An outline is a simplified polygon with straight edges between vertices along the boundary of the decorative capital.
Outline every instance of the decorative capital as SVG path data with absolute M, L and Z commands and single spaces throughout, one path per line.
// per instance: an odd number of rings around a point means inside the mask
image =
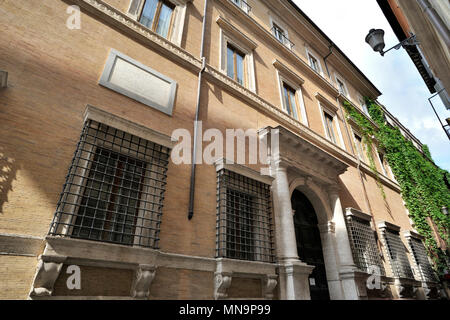
M 329 221 L 326 223 L 318 226 L 320 233 L 335 233 L 335 223 L 333 221 Z
M 328 186 L 328 193 L 333 194 L 338 194 L 340 189 L 338 185 L 337 184 L 333 184 L 333 185 Z

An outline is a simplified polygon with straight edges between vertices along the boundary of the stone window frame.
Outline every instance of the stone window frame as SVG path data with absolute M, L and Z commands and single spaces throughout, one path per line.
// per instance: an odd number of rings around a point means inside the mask
M 398 226 L 393 224 L 386 221 L 378 221 L 377 224 L 378 229 L 380 232 L 381 238 L 385 252 L 387 257 L 387 261 L 391 271 L 391 276 L 394 278 L 404 279 L 415 280 L 415 273 L 412 267 L 411 261 L 406 251 L 408 250 L 407 246 L 404 243 L 401 238 L 400 233 L 401 228 Z M 388 242 L 386 236 L 387 232 L 393 233 L 398 239 L 403 246 L 405 250 L 403 260 L 402 257 L 400 263 L 405 262 L 409 265 L 394 265 L 391 255 L 391 251 L 388 247 Z M 411 271 L 412 278 L 405 278 L 398 275 L 394 268 L 404 268 L 408 266 Z M 400 255 L 403 255 L 401 252 Z
M 372 232 L 373 240 L 373 244 L 375 248 L 379 258 L 378 265 L 377 265 L 380 269 L 380 275 L 385 276 L 385 271 L 383 263 L 381 259 L 382 254 L 379 250 L 375 235 L 377 231 L 373 229 L 372 216 L 368 214 L 362 212 L 353 208 L 346 208 L 345 211 L 347 230 L 349 234 L 349 238 L 355 263 L 359 260 L 354 258 L 359 254 L 354 250 L 356 250 L 354 241 L 351 228 L 349 226 L 354 218 L 363 221 L 369 227 Z M 367 272 L 367 270 L 363 270 L 361 271 Z M 370 234 L 365 236 L 370 237 Z M 362 222 L 357 221 L 360 223 Z
M 280 97 L 280 102 L 283 112 L 287 113 L 287 107 L 285 103 L 284 92 L 283 87 L 285 83 L 290 87 L 295 90 L 296 100 L 296 105 L 297 109 L 296 112 L 298 119 L 293 118 L 308 127 L 309 127 L 309 123 L 303 96 L 302 86 L 304 85 L 305 81 L 302 77 L 297 74 L 290 68 L 280 61 L 276 59 L 272 62 L 275 68 L 278 86 Z
M 316 98 L 318 102 L 319 109 L 325 134 L 325 138 L 332 143 L 338 146 L 344 150 L 346 149 L 342 133 L 339 122 L 339 117 L 338 113 L 340 109 L 320 93 L 316 93 Z M 325 113 L 329 115 L 333 119 L 332 124 L 333 122 L 335 134 L 337 133 L 336 138 L 336 143 L 333 142 L 329 136 L 328 138 L 327 127 L 325 117 Z
M 366 116 L 370 118 L 370 115 L 368 110 L 367 103 L 365 101 L 364 96 L 359 93 L 357 93 L 357 99 L 360 106 L 363 112 Z
M 381 165 L 382 171 L 383 174 L 387 177 L 395 181 L 396 183 L 396 180 L 391 168 L 388 162 L 387 163 L 386 155 L 385 151 L 378 149 L 377 150 L 377 157 Z M 384 155 L 383 156 L 384 162 L 384 166 L 383 163 L 381 157 L 380 159 L 380 154 Z
M 99 84 L 105 87 L 146 105 L 162 112 L 170 116 L 172 116 L 177 88 L 177 82 L 174 80 L 145 65 L 134 59 L 120 52 L 115 49 L 111 49 L 108 56 L 103 72 L 99 80 Z M 110 82 L 110 81 L 117 59 L 121 59 L 136 67 L 161 80 L 168 83 L 170 86 L 169 100 L 166 105 L 162 105 L 159 103 L 130 90 Z
M 235 5 L 241 10 L 248 15 L 250 14 L 251 7 L 248 5 L 247 1 L 238 0 L 227 0 L 229 1 L 233 3 Z
M 320 60 L 316 54 L 314 53 L 313 52 L 311 48 L 307 46 L 305 46 L 306 53 L 306 57 L 308 61 L 308 64 L 311 68 L 312 69 L 323 77 L 324 77 L 323 69 L 322 68 L 322 64 Z M 311 65 L 310 59 L 310 56 L 314 58 L 317 61 L 319 69 L 317 72 Z
M 220 172 L 221 170 L 225 170 L 229 171 L 246 178 L 271 186 L 274 178 L 269 176 L 263 175 L 258 172 L 253 170 L 246 166 L 235 163 L 229 159 L 223 158 L 219 158 L 214 162 L 216 173 Z M 274 227 L 273 206 L 271 204 L 270 212 L 272 220 L 272 241 L 271 245 L 273 252 L 273 259 L 276 259 L 275 254 L 275 242 Z M 226 257 L 220 257 L 216 259 L 232 260 L 248 262 L 260 263 L 271 264 L 275 262 L 265 262 L 257 260 L 243 260 Z M 220 187 L 217 185 L 218 191 Z M 255 252 L 255 255 L 259 254 Z M 218 235 L 216 233 L 216 238 Z
M 254 59 L 254 51 L 258 45 L 253 40 L 248 37 L 235 26 L 220 15 L 215 19 L 220 28 L 220 43 L 219 66 L 221 72 L 228 77 L 227 72 L 227 49 L 229 44 L 244 54 L 244 72 L 247 76 L 242 86 L 248 89 L 254 93 L 256 93 L 256 85 Z
M 335 72 L 335 76 L 336 86 L 339 92 L 344 95 L 344 96 L 350 100 L 351 99 L 348 88 L 346 80 L 337 72 Z M 344 86 L 344 93 L 341 93 L 339 84 L 338 83 L 338 79 Z
M 433 275 L 433 279 L 428 278 L 425 271 L 420 268 L 420 264 L 417 260 L 417 258 L 414 254 L 414 249 L 412 245 L 411 246 L 411 241 L 420 241 L 421 244 L 426 254 L 426 250 L 422 240 L 426 239 L 421 235 L 415 232 L 407 230 L 403 232 L 403 236 L 406 240 L 407 246 L 410 252 L 410 257 L 412 262 L 411 267 L 415 270 L 415 274 L 416 280 L 427 282 L 436 282 L 437 279 L 434 276 L 434 272 L 432 269 L 430 261 L 428 255 L 425 256 L 425 260 L 428 264 L 426 267 L 430 268 Z
M 355 126 L 351 125 L 350 124 L 352 136 L 352 142 L 354 146 L 355 150 L 355 155 L 357 158 L 358 159 L 365 163 L 367 163 L 368 162 L 367 157 L 367 148 L 364 143 L 363 136 L 358 129 L 355 128 Z M 357 146 L 356 136 L 360 137 L 361 139 L 361 143 L 362 153 L 360 156 Z
M 289 36 L 288 28 L 285 23 L 284 23 L 277 17 L 272 16 L 274 15 L 269 15 L 269 20 L 270 32 L 276 40 L 286 47 L 290 50 L 293 50 L 293 44 L 290 39 Z M 280 41 L 276 36 L 273 29 L 274 28 L 274 24 L 282 30 L 284 35 L 283 41 Z
M 171 32 L 168 39 L 166 39 L 170 41 L 178 46 L 181 46 L 183 35 L 187 8 L 187 4 L 193 0 L 166 0 L 174 5 L 175 9 L 173 13 Z M 139 23 L 139 19 L 142 13 L 143 8 L 146 0 L 130 0 L 128 8 L 126 12 L 127 16 Z M 157 34 L 153 31 L 151 29 L 147 28 L 151 32 Z M 131 11 L 136 8 L 135 12 Z
M 140 138 L 165 147 L 171 151 L 176 144 L 171 138 L 163 134 L 120 117 L 91 105 L 87 105 L 85 111 L 83 119 L 83 125 L 90 120 L 113 128 L 136 137 Z M 53 220 L 49 233 L 56 233 L 71 240 L 76 239 L 71 237 L 72 230 L 77 214 L 75 210 L 79 205 L 83 196 L 82 190 L 88 175 L 90 168 L 91 159 L 83 159 L 79 165 L 80 171 L 77 175 L 77 191 L 72 195 L 74 199 L 69 206 L 70 213 L 66 214 L 70 216 L 60 223 L 59 219 L 63 217 L 58 217 L 58 221 Z M 113 146 L 106 148 L 113 152 L 121 154 L 121 150 Z M 94 154 L 93 150 L 95 147 L 93 143 L 90 148 L 90 157 L 93 158 Z M 136 224 L 135 231 L 135 235 L 143 227 Z M 140 245 L 134 241 L 130 247 L 146 247 Z M 82 240 L 105 243 L 104 241 L 94 241 L 90 239 L 76 238 Z M 109 243 L 112 245 L 124 246 L 121 243 Z M 137 157 L 138 161 L 146 161 L 144 159 Z M 138 218 L 139 221 L 139 213 Z

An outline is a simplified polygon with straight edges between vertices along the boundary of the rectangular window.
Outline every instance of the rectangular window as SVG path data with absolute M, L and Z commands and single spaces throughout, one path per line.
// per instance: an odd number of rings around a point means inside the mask
M 368 273 L 372 273 L 373 267 L 376 266 L 379 270 L 381 275 L 385 276 L 385 271 L 378 249 L 375 237 L 375 232 L 370 225 L 370 216 L 366 219 L 353 214 L 347 209 L 346 213 L 347 217 L 346 221 L 349 238 L 351 244 L 353 256 L 355 263 L 360 270 Z
M 356 148 L 357 154 L 358 156 L 361 161 L 365 161 L 364 150 L 362 139 L 359 135 L 355 134 L 354 135 Z
M 56 236 L 62 236 L 129 245 L 134 245 L 153 248 L 158 248 L 159 238 L 159 229 L 162 211 L 169 154 L 168 148 L 132 135 L 92 120 L 87 120 L 85 125 L 63 189 L 49 234 Z
M 273 32 L 275 36 L 278 40 L 284 44 L 285 44 L 285 38 L 286 38 L 284 30 L 280 27 L 277 24 L 273 23 Z
M 146 0 L 139 21 L 141 23 L 150 29 L 163 37 L 168 38 L 170 32 L 172 21 L 173 14 L 175 7 L 172 3 L 162 0 Z
M 218 201 L 217 212 L 217 234 L 216 257 L 273 263 L 275 258 L 273 244 L 273 225 L 271 213 L 270 185 L 260 182 L 225 169 L 222 169 L 217 172 L 217 197 Z
M 288 115 L 298 120 L 297 110 L 296 95 L 296 91 L 289 86 L 287 84 L 283 83 L 283 93 L 285 109 Z
M 313 69 L 318 73 L 320 73 L 319 63 L 318 62 L 316 58 L 315 58 L 310 54 L 308 54 L 309 58 L 310 65 L 312 69 Z
M 341 80 L 337 79 L 335 80 L 337 80 L 338 88 L 340 93 L 346 96 L 347 94 L 346 88 L 344 83 Z
M 362 108 L 364 112 L 367 116 L 370 116 L 367 106 L 366 102 L 365 102 L 364 98 L 360 97 L 359 100 L 360 105 Z
M 385 160 L 384 155 L 383 153 L 378 153 L 381 165 L 382 171 L 385 176 L 387 176 L 387 172 Z
M 324 117 L 326 132 L 327 136 L 332 142 L 336 144 L 337 143 L 336 138 L 334 133 L 333 124 L 333 117 L 326 112 L 324 112 Z
M 389 259 L 391 267 L 394 277 L 400 278 L 415 279 L 406 253 L 406 249 L 401 239 L 398 231 L 387 228 L 382 232 L 385 247 L 388 254 Z
M 251 8 L 246 1 L 242 0 L 229 0 L 233 3 L 246 13 L 249 13 L 251 9 Z
M 227 75 L 231 78 L 239 83 L 239 84 L 244 85 L 245 81 L 245 54 L 244 54 L 229 44 L 227 46 Z

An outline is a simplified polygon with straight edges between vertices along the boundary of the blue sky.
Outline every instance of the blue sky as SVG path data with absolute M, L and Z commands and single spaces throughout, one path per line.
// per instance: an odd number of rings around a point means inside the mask
M 380 28 L 386 31 L 385 40 L 387 49 L 395 45 L 399 42 L 382 12 L 375 0 L 293 0 L 297 5 L 322 29 L 374 84 L 383 94 L 378 100 L 395 116 L 424 144 L 428 145 L 433 158 L 440 167 L 450 171 L 450 142 L 440 125 L 428 101 L 431 95 L 414 65 L 404 49 L 393 50 L 382 57 L 371 49 L 365 42 L 365 37 L 371 28 Z M 432 100 L 442 120 L 450 117 L 450 112 L 446 110 L 439 98 L 437 96 Z

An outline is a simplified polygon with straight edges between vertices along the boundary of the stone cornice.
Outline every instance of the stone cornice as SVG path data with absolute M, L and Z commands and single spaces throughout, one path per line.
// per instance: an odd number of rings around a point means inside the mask
M 135 123 L 123 118 L 110 113 L 98 108 L 91 105 L 87 105 L 85 111 L 84 117 L 84 121 L 90 119 L 107 125 L 131 134 L 139 137 L 159 144 L 171 149 L 175 146 L 176 142 L 172 141 L 171 137 L 158 132 L 151 129 L 142 125 Z
M 409 231 L 405 231 L 404 230 L 403 235 L 405 238 L 406 239 L 414 238 L 418 240 L 424 240 L 425 238 L 425 237 L 415 232 L 411 231 L 407 230 Z
M 259 172 L 252 169 L 244 165 L 235 163 L 231 161 L 224 158 L 220 158 L 214 162 L 216 169 L 216 171 L 220 171 L 221 169 L 225 169 L 239 174 L 247 177 L 261 182 L 268 185 L 272 185 L 273 178 L 269 176 L 263 175 Z
M 356 209 L 352 208 L 346 208 L 345 210 L 345 214 L 347 217 L 351 217 L 354 216 L 363 220 L 370 222 L 372 219 L 371 215 L 364 213 Z
M 219 15 L 216 20 L 216 22 L 221 28 L 223 30 L 227 32 L 244 44 L 247 47 L 251 50 L 253 50 L 257 48 L 257 44 L 252 40 L 249 38 L 229 22 L 226 19 Z
M 329 100 L 324 96 L 320 93 L 318 91 L 315 95 L 315 96 L 320 102 L 333 111 L 337 113 L 339 111 L 339 107 L 334 104 L 336 103 L 334 103 Z
M 386 230 L 390 230 L 395 232 L 399 232 L 401 229 L 400 227 L 391 223 L 384 221 L 379 221 L 381 222 L 377 222 L 377 226 L 380 230 L 380 231 L 384 232 Z
M 298 85 L 303 85 L 305 82 L 305 80 L 300 76 L 294 72 L 287 66 L 277 59 L 276 58 L 273 62 L 273 66 L 278 70 L 284 75 L 289 78 L 293 81 Z

